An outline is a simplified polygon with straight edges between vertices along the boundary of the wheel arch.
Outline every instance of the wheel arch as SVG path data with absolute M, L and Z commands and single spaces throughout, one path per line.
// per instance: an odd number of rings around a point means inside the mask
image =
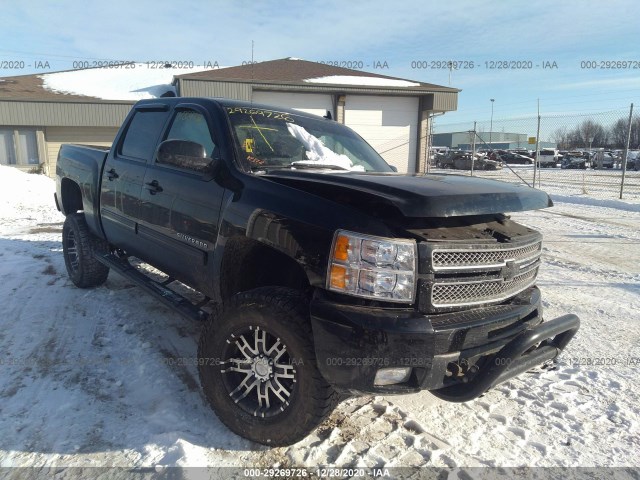
M 68 178 L 62 178 L 60 186 L 60 200 L 62 212 L 65 216 L 71 214 L 84 210 L 82 194 L 80 187 L 76 182 Z
M 226 240 L 220 270 L 220 294 L 223 301 L 238 293 L 247 291 L 262 287 L 275 286 L 286 287 L 301 291 L 308 291 L 310 287 L 310 282 L 303 266 L 281 250 L 256 239 L 238 235 Z

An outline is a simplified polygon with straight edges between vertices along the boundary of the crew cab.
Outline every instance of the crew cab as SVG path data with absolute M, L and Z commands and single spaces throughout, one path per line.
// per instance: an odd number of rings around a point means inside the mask
M 110 149 L 64 144 L 57 163 L 56 204 L 66 217 L 61 238 L 68 276 L 80 289 L 103 285 L 112 269 L 185 317 L 205 322 L 197 350 L 200 380 L 206 398 L 222 422 L 239 435 L 267 445 L 288 445 L 301 439 L 319 425 L 343 397 L 365 394 L 402 394 L 426 390 L 454 403 L 472 400 L 499 383 L 557 357 L 579 328 L 579 318 L 571 314 L 543 322 L 540 290 L 535 286 L 542 250 L 542 234 L 510 219 L 506 213 L 552 207 L 552 202 L 543 191 L 461 175 L 397 174 L 369 144 L 347 127 L 333 120 L 287 109 L 232 100 L 205 98 L 161 98 L 135 103 Z M 201 295 L 197 301 L 179 294 L 181 282 Z M 164 273 L 161 279 L 148 273 L 145 263 Z

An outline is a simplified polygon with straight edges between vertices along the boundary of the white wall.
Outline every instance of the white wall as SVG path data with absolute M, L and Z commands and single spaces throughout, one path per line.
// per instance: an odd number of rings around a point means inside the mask
M 345 124 L 357 132 L 380 153 L 387 162 L 397 167 L 399 172 L 414 172 L 417 143 L 419 101 L 417 97 L 402 97 L 359 95 L 347 95 L 345 107 Z
M 280 92 L 254 91 L 252 100 L 256 103 L 263 103 L 269 105 L 295 109 L 308 113 L 322 116 L 326 115 L 327 110 L 333 113 L 333 102 L 332 95 L 326 94 L 312 94 Z

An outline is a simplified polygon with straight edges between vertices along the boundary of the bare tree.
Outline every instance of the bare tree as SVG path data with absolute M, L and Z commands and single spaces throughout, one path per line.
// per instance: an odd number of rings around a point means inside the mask
M 608 137 L 608 132 L 601 124 L 589 119 L 584 121 L 574 129 L 568 133 L 568 142 L 571 148 L 603 147 L 607 145 Z
M 583 141 L 585 146 L 604 146 L 607 141 L 607 132 L 600 124 L 590 120 L 585 120 L 580 124 L 578 128 L 580 136 Z
M 609 130 L 609 134 L 612 145 L 616 148 L 624 148 L 627 140 L 627 133 L 628 124 L 627 119 L 621 118 L 614 123 Z M 634 117 L 631 124 L 630 145 L 630 149 L 635 149 L 640 148 L 640 117 Z
M 640 115 L 633 118 L 631 126 L 630 148 L 635 149 L 640 149 Z
M 610 136 L 612 144 L 616 148 L 623 148 L 626 142 L 627 136 L 627 122 L 622 118 L 621 118 L 615 122 L 610 129 Z
M 567 126 L 563 126 L 558 128 L 552 133 L 551 137 L 553 141 L 557 144 L 558 148 L 563 149 L 567 149 L 570 147 L 569 142 L 569 132 Z

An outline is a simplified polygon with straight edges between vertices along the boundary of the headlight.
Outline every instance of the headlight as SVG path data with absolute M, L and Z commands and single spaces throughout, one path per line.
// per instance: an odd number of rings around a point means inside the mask
M 327 289 L 351 295 L 395 302 L 413 303 L 416 289 L 416 244 L 414 240 L 385 238 L 364 235 L 338 229 L 332 244 L 327 282 Z

